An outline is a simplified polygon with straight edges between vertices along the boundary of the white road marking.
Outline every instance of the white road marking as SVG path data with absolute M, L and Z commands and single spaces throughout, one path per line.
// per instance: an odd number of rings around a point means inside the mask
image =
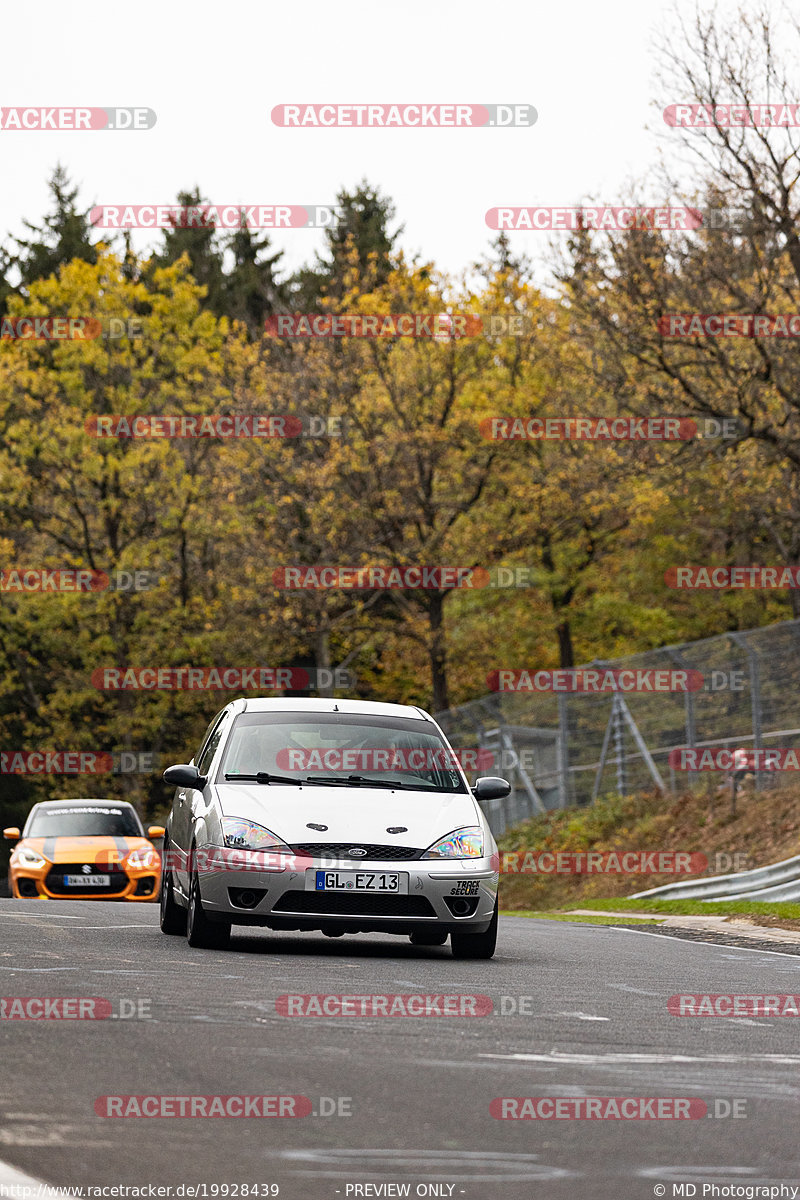
M 560 1016 L 571 1017 L 586 1021 L 611 1021 L 608 1017 L 592 1015 L 578 1011 L 576 1012 L 560 1012 L 556 1015 Z
M 15 966 L 14 967 L 0 966 L 0 970 L 13 973 L 19 972 L 36 973 L 58 972 L 65 971 L 77 971 L 79 967 L 55 967 L 39 968 Z
M 540 1155 L 483 1151 L 447 1150 L 443 1151 L 382 1149 L 347 1150 L 319 1149 L 277 1151 L 277 1155 L 289 1163 L 292 1174 L 316 1177 L 323 1176 L 333 1178 L 374 1177 L 376 1171 L 389 1169 L 392 1175 L 418 1175 L 421 1170 L 430 1178 L 445 1178 L 451 1181 L 481 1182 L 562 1179 L 573 1177 L 581 1173 L 540 1162 Z
M 607 987 L 617 990 L 622 990 L 626 992 L 653 997 L 660 998 L 663 994 L 636 988 L 621 984 L 606 984 Z
M 94 930 L 101 929 L 118 929 L 141 928 L 150 928 L 155 929 L 159 927 L 154 924 L 146 924 L 130 923 L 132 924 L 114 925 L 83 926 L 82 928 Z
M 43 923 L 41 922 L 27 921 L 20 927 L 31 928 L 56 929 L 60 927 L 50 922 Z M 8 923 L 0 920 L 0 925 Z M 65 929 L 70 927 L 61 927 Z
M 800 1064 L 800 1056 L 778 1055 L 712 1055 L 702 1056 L 643 1053 L 577 1054 L 553 1051 L 548 1054 L 515 1053 L 507 1054 L 478 1053 L 477 1058 L 500 1059 L 510 1061 L 523 1061 L 559 1064 L 590 1065 L 696 1063 L 740 1064 L 749 1062 L 762 1064 L 793 1065 Z
M 725 943 L 700 941 L 695 939 L 673 937 L 669 935 L 657 934 L 642 930 L 626 927 L 608 926 L 611 930 L 624 934 L 630 933 L 639 936 L 648 936 L 655 937 L 662 941 L 668 940 L 691 946 L 712 946 L 719 950 L 731 950 L 730 946 Z M 746 947 L 735 947 L 737 954 L 744 953 L 770 954 L 799 960 L 800 955 L 764 949 L 764 950 Z
M 65 914 L 57 912 L 49 912 L 45 909 L 38 909 L 32 912 L 16 913 L 3 909 L 4 916 L 11 918 L 22 919 L 33 917 L 48 916 L 58 919 L 70 919 L 81 920 L 85 919 L 85 915 Z

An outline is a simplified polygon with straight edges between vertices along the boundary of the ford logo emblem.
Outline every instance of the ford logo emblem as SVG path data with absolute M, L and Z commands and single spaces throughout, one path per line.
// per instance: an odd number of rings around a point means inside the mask
M 367 851 L 362 848 L 352 848 L 348 850 L 349 857 L 364 857 L 367 855 Z

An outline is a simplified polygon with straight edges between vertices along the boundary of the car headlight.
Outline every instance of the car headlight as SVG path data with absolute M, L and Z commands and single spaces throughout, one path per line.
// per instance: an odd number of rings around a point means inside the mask
M 247 820 L 234 817 L 222 817 L 223 840 L 225 847 L 233 849 L 242 849 L 258 851 L 280 850 L 289 851 L 287 844 L 266 828 Z
M 159 857 L 154 849 L 135 850 L 129 853 L 122 861 L 122 866 L 132 870 L 156 870 L 159 862 Z
M 483 831 L 479 828 L 465 828 L 453 832 L 438 841 L 433 845 L 422 855 L 422 859 L 437 859 L 481 857 L 483 853 Z
M 33 869 L 42 869 L 46 864 L 47 860 L 38 852 L 28 848 L 23 848 L 18 851 L 17 856 L 19 865 Z

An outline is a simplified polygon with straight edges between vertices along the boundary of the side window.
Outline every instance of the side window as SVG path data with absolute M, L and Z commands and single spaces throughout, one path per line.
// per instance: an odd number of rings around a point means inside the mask
M 199 748 L 191 760 L 196 766 L 200 758 L 204 751 L 212 732 L 215 728 L 220 719 L 223 714 L 219 711 L 215 716 L 207 728 L 204 734 Z
M 200 758 L 197 763 L 197 767 L 200 774 L 205 774 L 213 759 L 222 736 L 225 730 L 227 720 L 229 716 L 229 712 L 224 712 L 215 727 L 203 750 Z

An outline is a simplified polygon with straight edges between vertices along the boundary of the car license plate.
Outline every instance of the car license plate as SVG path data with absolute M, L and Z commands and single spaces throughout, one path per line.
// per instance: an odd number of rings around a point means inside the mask
M 84 888 L 99 887 L 106 887 L 110 886 L 111 878 L 109 874 L 96 874 L 94 875 L 66 875 L 63 877 L 64 885 L 68 887 Z
M 408 876 L 397 872 L 377 872 L 333 871 L 317 870 L 313 873 L 314 879 L 314 890 L 340 891 L 378 892 L 401 894 L 408 894 Z

